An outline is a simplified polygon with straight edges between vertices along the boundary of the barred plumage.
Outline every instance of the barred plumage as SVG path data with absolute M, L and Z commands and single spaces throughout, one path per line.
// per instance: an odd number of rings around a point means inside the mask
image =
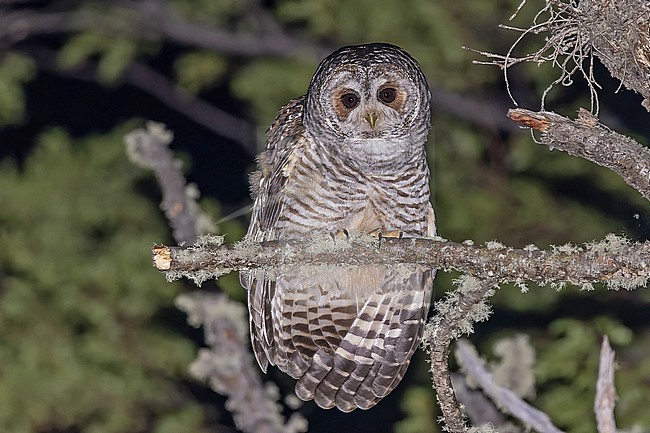
M 269 131 L 266 150 L 258 157 L 259 173 L 251 178 L 255 202 L 247 237 L 256 241 L 304 237 L 342 230 L 366 233 L 399 230 L 406 236 L 434 236 L 435 230 L 434 213 L 429 201 L 429 175 L 424 147 L 430 126 L 430 98 L 427 83 L 415 60 L 398 47 L 386 44 L 370 44 L 342 48 L 323 61 L 314 75 L 306 97 L 294 99 L 282 108 Z M 248 291 L 252 343 L 257 360 L 264 372 L 270 363 L 297 379 L 296 394 L 304 400 L 312 399 L 323 408 L 337 407 L 344 411 L 371 408 L 400 382 L 420 339 L 430 302 L 433 271 L 392 269 L 380 266 L 302 270 L 271 277 L 260 271 L 242 274 L 241 281 Z

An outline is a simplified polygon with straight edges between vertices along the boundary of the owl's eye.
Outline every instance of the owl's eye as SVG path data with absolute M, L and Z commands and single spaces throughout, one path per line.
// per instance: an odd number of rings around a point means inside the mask
M 349 109 L 353 109 L 354 108 L 358 105 L 360 100 L 359 96 L 354 93 L 347 93 L 341 96 L 341 101 L 344 106 Z
M 385 103 L 389 103 L 393 102 L 396 98 L 397 91 L 393 88 L 387 87 L 388 88 L 381 89 L 378 93 L 378 97 L 381 101 Z

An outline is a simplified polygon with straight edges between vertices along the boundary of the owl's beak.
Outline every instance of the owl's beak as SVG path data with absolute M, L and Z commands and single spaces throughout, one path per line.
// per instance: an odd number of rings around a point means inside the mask
M 378 118 L 378 114 L 375 112 L 368 112 L 364 117 L 365 121 L 366 119 L 370 125 L 371 129 L 374 129 L 376 122 Z

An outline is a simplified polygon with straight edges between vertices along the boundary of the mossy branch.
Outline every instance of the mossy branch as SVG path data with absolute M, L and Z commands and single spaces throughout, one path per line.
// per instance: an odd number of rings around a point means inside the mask
M 255 363 L 248 347 L 247 324 L 245 307 L 228 299 L 226 295 L 197 291 L 192 293 L 180 295 L 176 300 L 176 306 L 188 314 L 188 322 L 195 327 L 203 327 L 208 347 L 200 349 L 197 358 L 190 367 L 190 372 L 196 379 L 208 382 L 213 389 L 228 398 L 226 408 L 231 412 L 236 425 L 242 432 L 287 433 L 299 433 L 307 430 L 307 421 L 298 413 L 292 413 L 286 422 L 281 414 L 281 405 L 276 401 L 278 392 L 269 384 L 264 385 L 255 369 L 250 367 Z
M 426 326 L 423 337 L 423 344 L 430 354 L 432 379 L 445 427 L 445 431 L 457 433 L 465 433 L 468 429 L 454 390 L 451 379 L 448 362 L 451 342 L 462 335 L 471 333 L 473 323 L 487 320 L 491 310 L 486 300 L 494 294 L 495 280 L 482 280 L 465 276 L 456 281 L 458 288 L 447 295 L 445 299 L 437 302 L 435 306 L 436 314 Z
M 197 224 L 200 212 L 196 200 L 198 193 L 187 185 L 181 169 L 181 165 L 169 148 L 174 135 L 162 125 L 154 122 L 148 122 L 147 127 L 134 130 L 125 136 L 126 152 L 131 162 L 154 172 L 163 193 L 163 200 L 160 206 L 165 213 L 173 232 L 174 239 L 180 243 L 193 243 L 197 235 Z
M 227 397 L 226 409 L 231 412 L 235 423 L 241 431 L 249 433 L 297 433 L 307 431 L 308 423 L 300 414 L 294 413 L 285 421 L 281 413 L 282 409 L 277 402 L 278 396 L 268 391 L 269 387 L 264 385 L 256 372 L 246 336 L 247 328 L 246 312 L 240 304 L 229 299 L 224 295 L 197 292 L 192 294 L 180 295 L 176 300 L 177 307 L 187 313 L 190 324 L 203 327 L 207 348 L 200 350 L 197 358 L 190 368 L 191 374 L 198 379 L 207 381 L 214 390 Z M 202 227 L 209 226 L 196 201 L 199 192 L 187 186 L 180 164 L 169 147 L 173 134 L 161 124 L 149 122 L 146 128 L 136 129 L 125 137 L 126 151 L 131 161 L 139 166 L 153 170 L 160 185 L 163 196 L 162 208 L 168 220 L 176 242 L 192 244 Z M 214 237 L 208 238 L 204 237 L 194 244 L 199 248 L 206 239 L 212 239 L 212 246 L 222 238 Z
M 594 74 L 594 56 L 606 66 L 612 76 L 620 81 L 622 86 L 637 92 L 645 98 L 641 105 L 650 111 L 650 22 L 650 4 L 645 0 L 546 0 L 545 5 L 536 15 L 530 27 L 521 28 L 501 24 L 502 28 L 517 31 L 520 35 L 505 55 L 470 49 L 487 57 L 488 61 L 477 61 L 473 63 L 496 65 L 503 69 L 508 91 L 513 101 L 516 101 L 510 91 L 507 70 L 514 65 L 524 62 L 531 62 L 537 64 L 550 63 L 561 71 L 560 76 L 549 85 L 542 95 L 542 110 L 549 91 L 556 85 L 570 86 L 574 82 L 573 76 L 579 73 L 585 80 L 589 88 L 593 111 L 598 112 L 598 86 Z M 520 56 L 515 54 L 515 48 L 525 39 L 540 34 L 545 35 L 537 51 Z M 517 15 L 527 1 L 523 0 L 511 20 Z
M 496 283 L 513 283 L 521 285 L 528 282 L 559 287 L 569 283 L 583 287 L 604 281 L 610 288 L 631 288 L 645 284 L 650 276 L 650 243 L 635 243 L 610 234 L 604 241 L 579 246 L 567 245 L 540 250 L 533 246 L 517 249 L 493 243 L 483 246 L 426 238 L 400 239 L 385 239 L 379 248 L 377 241 L 364 236 L 352 237 L 349 241 L 320 237 L 302 240 L 273 241 L 257 243 L 222 244 L 205 240 L 193 246 L 156 246 L 152 249 L 154 265 L 171 279 L 186 277 L 199 282 L 234 271 L 262 268 L 271 270 L 289 267 L 319 266 L 410 265 L 443 270 L 455 270 L 479 278 L 489 278 Z

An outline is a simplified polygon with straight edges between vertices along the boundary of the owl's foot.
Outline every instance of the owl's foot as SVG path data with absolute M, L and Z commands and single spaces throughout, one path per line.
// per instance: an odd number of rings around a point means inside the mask
M 349 242 L 350 236 L 350 235 L 347 229 L 340 229 L 333 232 L 330 232 L 330 235 L 335 244 L 337 239 L 344 239 Z
M 387 230 L 376 229 L 369 233 L 369 234 L 378 239 L 378 248 L 381 248 L 381 244 L 383 239 L 387 238 L 400 239 L 402 238 L 404 233 L 400 230 L 397 229 Z

